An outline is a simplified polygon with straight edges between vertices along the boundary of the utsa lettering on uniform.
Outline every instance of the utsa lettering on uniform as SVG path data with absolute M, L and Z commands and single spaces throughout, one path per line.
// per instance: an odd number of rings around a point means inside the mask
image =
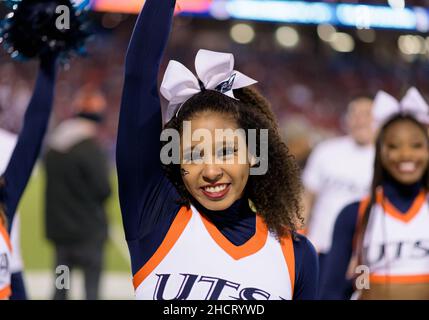
M 260 299 L 264 300 L 275 299 L 291 299 L 294 285 L 294 258 L 292 240 L 285 240 L 283 248 L 278 242 L 268 231 L 259 217 L 257 219 L 256 233 L 251 240 L 240 248 L 235 248 L 222 241 L 222 235 L 211 222 L 199 214 L 195 208 L 188 210 L 184 207 L 179 213 L 171 228 L 179 234 L 168 234 L 164 243 L 174 244 L 172 249 L 162 245 L 151 259 L 134 277 L 134 282 L 137 297 L 145 299 L 202 299 L 207 300 L 230 299 Z M 250 270 L 256 265 L 259 273 L 243 271 Z
M 268 300 L 272 296 L 269 292 L 256 288 L 244 288 L 238 283 L 219 278 L 189 274 L 180 274 L 180 278 L 184 278 L 179 285 L 177 294 L 173 295 L 171 300 L 185 300 L 189 299 L 191 293 L 194 289 L 201 290 L 197 287 L 204 286 L 207 293 L 205 300 L 219 300 L 223 295 L 236 300 Z M 172 278 L 176 277 L 179 275 L 163 274 L 156 274 L 158 279 L 152 300 L 168 300 L 165 296 L 166 286 L 172 284 L 168 281 Z M 286 299 L 280 297 L 281 299 L 286 300 Z
M 0 256 L 0 274 L 5 274 L 9 269 L 9 261 L 7 253 L 2 253 Z
M 232 54 L 201 50 L 197 54 L 195 61 L 198 77 L 177 61 L 169 61 L 161 87 L 161 93 L 169 102 L 163 121 L 157 83 L 159 67 L 171 29 L 176 0 L 147 0 L 138 18 L 127 53 L 125 68 L 125 80 L 122 97 L 116 153 L 120 202 L 126 238 L 131 258 L 136 299 L 252 300 L 315 299 L 317 290 L 318 266 L 315 250 L 308 240 L 295 232 L 299 227 L 301 188 L 298 168 L 279 134 L 278 125 L 267 101 L 255 90 L 247 87 L 257 82 L 234 69 L 234 58 Z M 235 142 L 230 145 L 220 142 L 210 142 L 209 148 L 216 163 L 206 161 L 209 157 L 194 142 L 186 149 L 180 164 L 160 162 L 162 146 L 160 139 L 162 129 L 175 130 L 181 137 L 184 121 L 192 121 L 192 133 L 200 129 L 208 130 L 213 136 L 214 130 L 265 129 L 269 132 L 268 171 L 263 175 L 250 175 L 250 169 L 258 164 L 247 145 Z M 244 164 L 235 162 L 244 151 L 246 160 Z M 187 154 L 193 154 L 191 161 L 187 161 Z M 226 164 L 226 159 L 235 161 Z
M 0 224 L 0 299 L 7 299 L 11 294 L 11 285 L 10 280 L 11 273 L 10 268 L 10 264 L 12 249 L 9 237 L 7 232 L 3 225 Z
M 425 259 L 429 256 L 429 238 L 424 240 L 410 241 L 402 241 L 391 243 L 382 243 L 378 245 L 371 244 L 371 254 L 369 254 L 369 247 L 363 247 L 364 253 L 363 253 L 367 260 L 371 265 L 375 265 L 385 260 L 392 262 L 399 260 L 406 259 L 414 260 Z
M 394 206 L 387 199 L 383 200 L 383 196 L 381 190 L 378 191 L 378 199 L 371 212 L 370 221 L 370 228 L 366 231 L 363 247 L 364 260 L 368 265 L 371 271 L 371 279 L 373 282 L 381 279 L 383 281 L 387 279 L 391 282 L 398 281 L 402 283 L 415 280 L 418 276 L 422 281 L 425 277 L 429 282 L 429 237 L 425 226 L 429 225 L 429 209 L 427 195 L 423 190 L 417 196 L 407 213 L 398 213 Z M 369 203 L 369 199 L 365 199 L 362 205 L 361 216 L 364 213 L 365 205 Z M 387 230 L 384 232 L 374 231 L 376 230 Z M 426 244 L 426 248 L 421 245 Z

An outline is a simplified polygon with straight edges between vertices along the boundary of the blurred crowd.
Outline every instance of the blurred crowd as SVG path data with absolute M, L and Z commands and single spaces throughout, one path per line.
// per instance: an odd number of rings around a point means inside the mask
M 399 97 L 409 85 L 415 85 L 424 93 L 429 86 L 424 76 L 429 70 L 426 56 L 419 56 L 414 59 L 404 59 L 397 48 L 397 39 L 400 33 L 389 31 L 377 31 L 377 39 L 372 43 L 356 42 L 356 49 L 350 53 L 338 53 L 318 38 L 315 26 L 297 27 L 300 37 L 299 44 L 294 48 L 284 49 L 274 39 L 275 25 L 260 23 L 255 25 L 256 37 L 252 43 L 245 45 L 234 43 L 229 36 L 229 29 L 233 22 L 217 21 L 182 17 L 176 20 L 167 54 L 161 67 L 160 79 L 169 59 L 174 58 L 193 69 L 193 60 L 198 49 L 202 48 L 235 53 L 237 67 L 259 81 L 258 87 L 271 102 L 292 151 L 300 161 L 304 161 L 312 146 L 321 140 L 344 132 L 343 116 L 347 103 L 353 98 L 360 95 L 373 96 L 380 88 Z M 95 33 L 87 47 L 87 57 L 83 59 L 73 59 L 65 64 L 59 78 L 52 127 L 75 113 L 71 103 L 81 88 L 89 84 L 102 91 L 107 102 L 107 116 L 99 131 L 98 137 L 113 161 L 118 116 L 123 80 L 123 63 L 135 16 L 94 14 Z M 34 76 L 37 68 L 34 62 L 22 63 L 11 60 L 5 53 L 0 53 L 0 97 L 1 127 L 14 132 L 19 131 L 24 110 L 31 93 Z M 344 30 L 353 36 L 354 30 Z

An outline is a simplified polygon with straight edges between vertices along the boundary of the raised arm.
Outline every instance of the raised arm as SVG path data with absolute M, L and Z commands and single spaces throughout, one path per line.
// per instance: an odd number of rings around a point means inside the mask
M 35 163 L 38 157 L 48 124 L 53 102 L 56 71 L 56 58 L 53 56 L 48 56 L 41 59 L 40 66 L 36 83 L 33 94 L 25 114 L 23 127 L 21 131 L 16 145 L 8 165 L 4 173 L 5 189 L 5 205 L 7 217 L 9 221 L 9 228 L 11 227 L 13 219 L 17 206 L 30 177 Z
M 159 217 L 162 210 L 169 210 L 161 202 L 168 202 L 169 191 L 175 192 L 163 174 L 160 161 L 160 136 L 162 125 L 160 102 L 157 85 L 159 67 L 171 28 L 173 14 L 176 0 L 147 0 L 138 18 L 127 53 L 125 68 L 125 80 L 121 105 L 117 146 L 117 162 L 119 194 L 125 232 L 127 240 L 134 240 L 140 238 L 150 231 L 150 227 Z

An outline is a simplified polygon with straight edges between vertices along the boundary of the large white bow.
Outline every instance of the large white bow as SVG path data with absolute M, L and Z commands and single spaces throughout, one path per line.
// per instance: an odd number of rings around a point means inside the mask
M 383 91 L 379 91 L 374 99 L 373 112 L 374 121 L 377 128 L 381 127 L 385 122 L 394 115 L 400 113 L 409 114 L 415 117 L 419 121 L 426 124 L 429 124 L 429 106 L 419 92 L 415 87 L 411 87 L 404 96 L 401 101 L 399 101 L 389 94 Z
M 172 60 L 168 64 L 160 90 L 162 95 L 169 101 L 166 117 L 167 122 L 171 120 L 179 111 L 184 102 L 185 102 L 194 95 L 202 91 L 199 80 L 205 89 L 218 91 L 234 99 L 233 90 L 249 86 L 255 84 L 257 81 L 235 70 L 234 69 L 234 56 L 229 53 L 223 53 L 200 49 L 196 56 L 195 63 L 195 67 L 198 78 L 188 69 L 182 64 L 176 61 Z

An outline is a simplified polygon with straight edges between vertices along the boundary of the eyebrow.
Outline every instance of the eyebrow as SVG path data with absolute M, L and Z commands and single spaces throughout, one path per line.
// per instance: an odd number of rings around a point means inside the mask
M 196 147 L 200 145 L 199 144 L 195 144 L 197 145 L 191 146 L 189 147 L 184 150 L 183 151 L 184 154 L 188 154 L 193 152 Z
M 216 146 L 216 148 L 223 147 L 225 147 L 238 146 L 239 142 L 234 139 L 234 141 L 229 140 L 225 140 L 221 143 L 219 142 Z

